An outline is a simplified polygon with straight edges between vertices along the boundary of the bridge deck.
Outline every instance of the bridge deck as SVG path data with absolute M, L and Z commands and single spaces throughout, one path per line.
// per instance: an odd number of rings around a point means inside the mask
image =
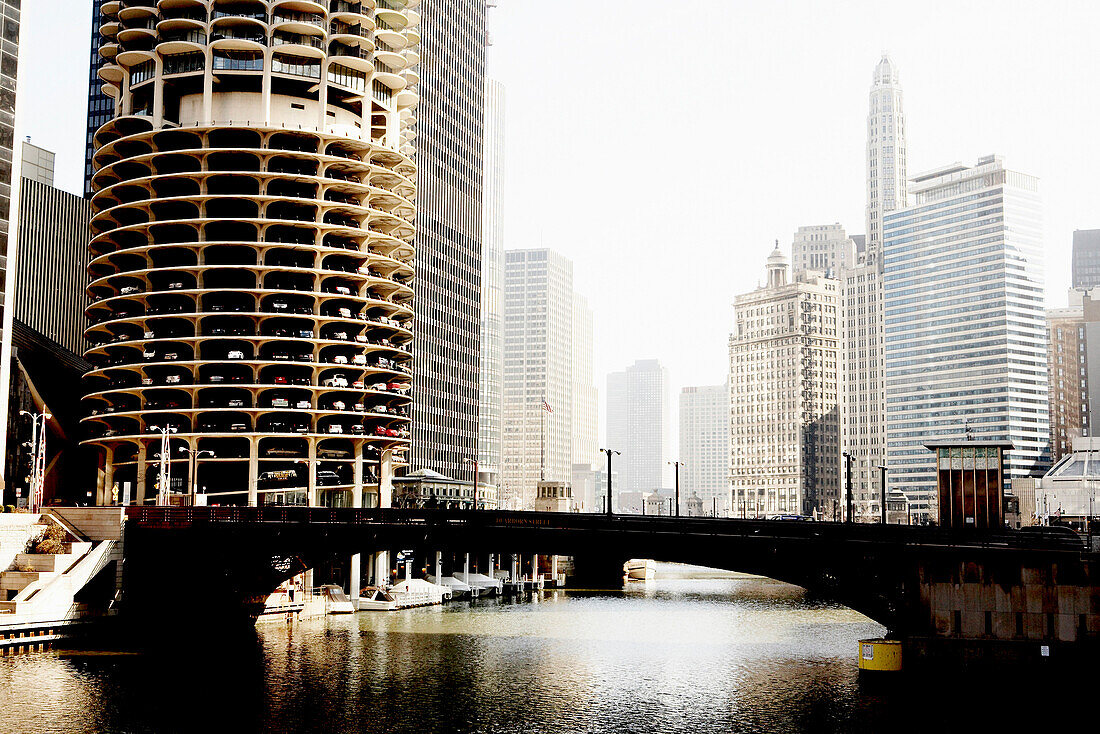
M 202 525 L 211 526 L 267 524 L 333 526 L 417 526 L 427 528 L 528 528 L 533 530 L 629 532 L 741 538 L 808 539 L 922 547 L 984 548 L 1084 551 L 1086 540 L 1067 528 L 1045 527 L 1000 531 L 958 530 L 938 527 L 804 521 L 712 518 L 575 513 L 385 508 L 343 508 L 271 506 L 261 507 L 230 506 L 208 507 L 131 506 L 126 508 L 126 522 L 149 528 L 178 529 Z

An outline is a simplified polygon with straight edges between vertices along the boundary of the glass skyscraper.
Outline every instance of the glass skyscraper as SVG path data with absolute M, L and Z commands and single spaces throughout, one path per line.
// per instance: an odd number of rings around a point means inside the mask
M 13 311 L 10 297 L 15 288 L 14 279 L 9 277 L 9 264 L 14 263 L 17 216 L 12 216 L 18 209 L 19 158 L 14 149 L 14 142 L 17 138 L 15 130 L 16 88 L 19 48 L 20 16 L 20 4 L 18 0 L 0 0 L 3 28 L 0 40 L 0 279 L 4 284 L 0 294 L 0 323 L 3 331 L 0 349 L 0 385 L 4 386 L 0 393 L 0 459 L 6 456 L 10 363 L 12 348 Z M 10 470 L 6 461 L 0 461 L 0 473 L 5 474 Z M 7 489 L 6 476 L 0 476 L 0 489 Z
M 884 214 L 884 276 L 887 442 L 890 487 L 906 493 L 915 517 L 935 519 L 935 458 L 924 442 L 969 435 L 978 440 L 1009 440 L 1015 447 L 1006 457 L 1005 478 L 1029 476 L 1045 464 L 1049 430 L 1041 219 L 1038 178 L 1006 169 L 1000 157 L 987 156 L 971 167 L 955 163 L 912 179 L 910 207 Z
M 1075 230 L 1073 234 L 1072 247 L 1072 288 L 1092 288 L 1100 284 L 1100 228 L 1089 230 Z
M 483 137 L 485 109 L 486 0 L 435 0 L 421 3 L 422 59 L 417 118 L 418 207 L 416 240 L 415 323 L 413 378 L 413 436 L 410 469 L 429 469 L 457 479 L 472 479 L 473 465 L 463 461 L 478 457 L 478 423 L 482 246 Z
M 103 80 L 97 75 L 106 61 L 99 52 L 103 44 L 103 37 L 99 30 L 102 22 L 101 9 L 104 0 L 92 0 L 92 25 L 90 49 L 89 82 L 84 180 L 84 193 L 87 198 L 91 197 L 91 181 L 94 170 L 92 159 L 95 149 L 93 138 L 95 131 L 112 118 L 114 111 L 114 100 L 102 91 Z

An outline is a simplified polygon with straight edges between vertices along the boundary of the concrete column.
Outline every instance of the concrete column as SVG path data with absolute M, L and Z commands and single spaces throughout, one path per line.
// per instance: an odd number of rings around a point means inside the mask
M 436 583 L 438 583 L 442 576 L 442 553 L 438 550 L 435 555 L 434 575 L 436 579 Z
M 314 507 L 318 505 L 317 489 L 316 482 L 316 462 L 317 456 L 315 439 L 308 439 L 308 459 L 307 466 L 308 478 L 307 501 L 307 506 Z
M 462 579 L 464 583 L 469 584 L 470 566 L 470 556 L 468 552 L 464 554 L 464 565 L 463 570 L 464 578 Z
M 146 464 L 147 448 L 144 442 L 141 442 L 137 451 L 136 468 L 136 504 L 140 505 L 144 504 L 146 492 L 146 474 L 147 468 Z
M 250 438 L 249 443 L 248 487 L 248 506 L 252 507 L 258 505 L 258 457 L 258 439 Z
M 271 75 L 272 59 L 273 54 L 270 49 L 265 49 L 264 54 L 264 65 L 261 90 L 263 124 L 267 126 L 271 125 L 271 95 L 272 79 Z
M 539 557 L 537 553 L 531 557 L 532 571 L 531 579 L 534 581 L 537 581 L 539 577 L 538 564 Z
M 106 504 L 104 497 L 105 471 L 107 464 L 105 453 L 99 455 L 97 464 L 96 483 L 96 504 L 100 506 Z
M 387 146 L 396 151 L 400 149 L 400 113 L 395 109 L 394 111 L 385 113 L 386 125 L 387 128 L 386 135 Z M 391 104 L 394 104 L 391 100 Z
M 558 556 L 554 554 L 551 558 L 551 581 L 553 585 L 556 585 L 558 576 Z
M 213 86 L 213 51 L 208 47 L 206 51 L 206 61 L 203 82 L 203 107 L 202 111 L 203 119 L 197 122 L 204 123 L 212 122 L 213 113 L 212 108 Z
M 154 80 L 153 113 L 153 123 L 155 128 L 159 128 L 163 127 L 164 115 L 163 116 L 164 99 L 163 58 L 158 54 L 154 54 Z
M 363 447 L 364 441 L 360 440 L 356 445 L 354 449 L 353 472 L 353 490 L 352 507 L 356 508 L 360 508 L 364 506 L 363 497 L 364 492 L 363 483 Z
M 392 450 L 385 450 L 380 453 L 379 472 L 379 507 L 384 508 L 388 508 L 392 507 L 392 503 L 393 487 L 392 483 L 393 475 L 393 454 Z
M 104 483 L 104 501 L 97 504 L 109 505 L 113 504 L 114 464 L 113 449 L 106 447 L 105 452 Z M 122 499 L 120 494 L 119 501 Z

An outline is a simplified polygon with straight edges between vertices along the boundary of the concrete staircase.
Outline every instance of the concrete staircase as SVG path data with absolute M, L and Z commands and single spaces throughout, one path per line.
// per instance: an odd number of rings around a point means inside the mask
M 27 625 L 66 622 L 80 619 L 90 611 L 76 601 L 77 594 L 111 562 L 121 562 L 121 508 L 50 508 L 38 520 L 38 524 L 59 525 L 69 536 L 62 554 L 32 554 L 12 551 L 12 542 L 8 542 L 9 569 L 0 573 L 0 637 L 4 630 Z
M 16 555 L 13 564 L 17 570 L 10 570 L 0 573 L 0 613 L 18 613 L 27 611 L 33 596 L 52 581 L 64 575 L 92 550 L 93 543 L 74 540 L 66 543 L 66 552 L 62 554 L 43 554 L 21 553 Z

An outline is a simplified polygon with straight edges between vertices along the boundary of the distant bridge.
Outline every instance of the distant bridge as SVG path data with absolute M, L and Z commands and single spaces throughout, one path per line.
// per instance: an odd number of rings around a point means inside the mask
M 1079 536 L 1060 528 L 991 532 L 913 526 L 596 514 L 414 509 L 352 509 L 273 507 L 127 507 L 124 593 L 129 609 L 164 610 L 187 588 L 242 606 L 263 597 L 296 572 L 359 553 L 411 548 L 425 558 L 436 552 L 561 555 L 574 557 L 578 573 L 576 584 L 618 582 L 627 558 L 649 558 L 757 574 L 801 586 L 815 596 L 856 609 L 908 641 L 919 656 L 949 649 L 951 655 L 1004 658 L 1039 657 L 1044 650 L 1060 655 L 1093 649 L 1100 638 L 1100 556 L 1088 552 Z

